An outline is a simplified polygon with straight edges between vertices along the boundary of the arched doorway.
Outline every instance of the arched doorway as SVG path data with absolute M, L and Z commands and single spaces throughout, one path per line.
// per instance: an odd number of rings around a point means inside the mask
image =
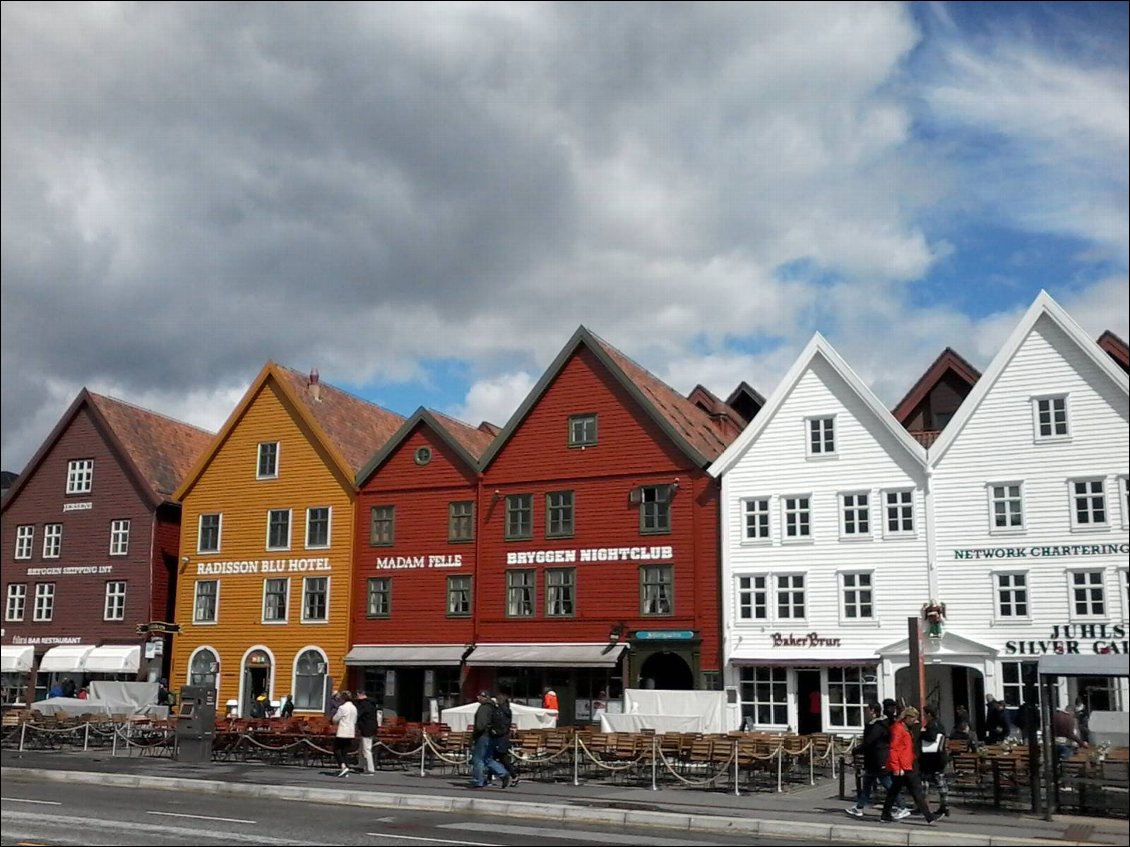
M 660 651 L 652 654 L 643 662 L 640 672 L 640 687 L 666 690 L 692 690 L 694 686 L 694 674 L 687 662 L 679 653 L 668 651 Z
M 251 716 L 252 705 L 260 695 L 265 695 L 270 700 L 270 687 L 272 672 L 272 661 L 269 653 L 262 649 L 255 649 L 248 653 L 244 661 L 242 695 L 242 701 L 240 705 L 240 714 L 245 717 Z
M 968 716 L 971 732 L 980 736 L 984 732 L 985 714 L 985 689 L 984 676 L 979 670 L 961 665 L 937 663 L 926 666 L 925 704 L 936 706 L 941 720 L 946 729 L 951 732 L 955 729 L 958 708 L 963 708 Z M 913 675 L 909 667 L 899 668 L 895 675 L 896 698 L 909 703 L 913 701 Z

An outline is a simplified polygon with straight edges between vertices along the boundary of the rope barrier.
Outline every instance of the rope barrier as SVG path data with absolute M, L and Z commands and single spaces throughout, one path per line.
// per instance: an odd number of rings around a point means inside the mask
M 579 734 L 575 736 L 579 748 L 599 767 L 605 770 L 616 772 L 621 772 L 629 770 L 635 767 L 644 758 L 644 754 L 640 753 L 636 758 L 622 765 L 612 765 L 606 764 L 601 760 L 594 756 L 588 749 Z

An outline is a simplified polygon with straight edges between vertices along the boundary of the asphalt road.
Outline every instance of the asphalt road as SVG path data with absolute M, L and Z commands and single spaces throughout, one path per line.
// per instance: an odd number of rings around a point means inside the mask
M 327 844 L 414 847 L 421 845 L 595 845 L 640 845 L 644 847 L 706 847 L 710 845 L 799 844 L 803 842 L 713 836 L 696 837 L 687 833 L 651 828 L 608 828 L 567 826 L 558 821 L 547 821 L 544 826 L 535 821 L 479 815 L 402 812 L 383 814 L 381 810 L 268 799 L 252 800 L 197 793 L 46 783 L 30 775 L 5 779 L 0 794 L 1 844 L 96 845 L 160 845 L 253 844 L 323 847 Z

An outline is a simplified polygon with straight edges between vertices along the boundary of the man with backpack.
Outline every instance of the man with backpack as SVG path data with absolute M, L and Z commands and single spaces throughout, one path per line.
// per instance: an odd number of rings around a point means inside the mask
M 472 753 L 472 776 L 470 788 L 484 788 L 486 784 L 485 778 L 487 770 L 500 777 L 504 788 L 509 785 L 510 777 L 505 767 L 492 757 L 492 740 L 490 730 L 491 725 L 498 719 L 493 716 L 497 708 L 488 691 L 481 691 L 477 697 L 479 705 L 475 715 L 472 736 L 473 740 Z
M 879 703 L 869 703 L 867 707 L 867 722 L 863 735 L 861 744 L 864 772 L 861 778 L 856 804 L 844 811 L 852 817 L 863 818 L 867 806 L 871 801 L 875 786 L 879 785 L 887 792 L 891 791 L 892 780 L 887 768 L 890 749 L 890 725 Z M 909 815 L 909 811 L 900 806 L 892 810 L 892 818 L 901 819 Z M 893 707 L 895 701 L 890 701 Z
M 501 787 L 506 788 L 519 782 L 515 760 L 511 752 L 511 728 L 513 720 L 508 688 L 500 687 L 495 699 L 495 709 L 492 715 L 489 731 L 491 736 L 491 756 L 506 769 L 508 776 L 503 778 Z

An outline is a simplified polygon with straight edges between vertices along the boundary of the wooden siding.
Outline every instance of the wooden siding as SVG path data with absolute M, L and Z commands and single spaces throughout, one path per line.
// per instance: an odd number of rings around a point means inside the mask
M 475 591 L 478 642 L 566 642 L 607 641 L 611 625 L 623 622 L 630 629 L 693 629 L 700 633 L 702 670 L 719 670 L 717 584 L 718 573 L 717 484 L 681 452 L 586 348 L 582 348 L 566 364 L 485 472 L 479 504 L 480 551 Z M 674 558 L 651 562 L 674 565 L 675 583 L 674 615 L 662 617 L 642 617 L 640 603 L 640 560 L 578 562 L 567 566 L 576 567 L 576 615 L 571 618 L 545 617 L 545 570 L 557 564 L 507 565 L 507 554 L 549 550 L 646 547 L 672 547 Z M 681 484 L 671 503 L 671 533 L 650 535 L 640 533 L 640 506 L 629 502 L 631 488 L 672 483 L 677 477 Z M 506 616 L 506 571 L 517 566 L 537 570 L 537 607 L 533 618 L 511 618 Z M 573 490 L 575 532 L 570 538 L 546 538 L 546 492 Z M 506 494 L 532 493 L 534 506 L 533 538 L 519 541 L 505 541 Z M 582 449 L 568 447 L 569 416 L 588 413 L 598 414 L 598 444 Z
M 925 469 L 878 419 L 860 396 L 820 357 L 816 357 L 749 449 L 723 479 L 724 506 L 723 613 L 728 634 L 724 660 L 776 659 L 814 657 L 818 652 L 804 648 L 773 648 L 773 633 L 804 635 L 811 632 L 841 640 L 838 647 L 819 649 L 821 658 L 861 659 L 873 656 L 876 649 L 905 637 L 907 616 L 916 616 L 928 599 Z M 739 620 L 736 593 L 737 578 L 755 574 L 805 574 L 806 619 L 777 619 L 771 583 L 768 620 Z M 840 574 L 847 572 L 871 572 L 875 620 L 860 622 L 846 620 L 842 613 Z M 907 536 L 885 536 L 884 490 L 913 489 L 915 534 Z M 841 493 L 869 493 L 871 533 L 861 538 L 845 539 L 841 534 Z M 783 498 L 788 495 L 810 496 L 812 537 L 807 541 L 784 541 Z M 808 457 L 806 418 L 835 416 L 835 458 Z M 744 499 L 770 497 L 770 542 L 744 541 Z
M 353 607 L 353 644 L 464 644 L 473 640 L 473 618 L 451 618 L 446 615 L 446 582 L 448 576 L 474 574 L 477 543 L 448 541 L 448 506 L 453 501 L 476 501 L 478 477 L 430 427 L 420 425 L 400 444 L 364 486 L 359 495 L 354 539 L 355 577 Z M 370 516 L 373 506 L 395 506 L 395 532 L 393 545 L 375 547 L 370 545 Z M 388 576 L 392 589 L 391 615 L 387 618 L 368 617 L 368 579 Z M 377 560 L 436 555 L 460 558 L 459 568 L 378 568 Z M 415 463 L 415 452 L 422 446 L 432 449 L 432 461 L 422 466 Z
M 151 547 L 154 517 L 147 503 L 92 420 L 87 408 L 79 410 L 4 512 L 2 532 L 3 596 L 6 600 L 9 583 L 27 583 L 27 602 L 23 622 L 4 621 L 4 644 L 35 643 L 39 654 L 55 642 L 50 639 L 77 638 L 84 644 L 133 644 L 142 642 L 135 630 L 136 624 L 148 620 L 151 601 Z M 95 460 L 90 494 L 66 495 L 68 462 L 78 459 Z M 122 621 L 104 621 L 106 582 L 127 581 L 125 616 Z M 36 584 L 55 583 L 54 618 L 46 622 L 33 622 Z M 129 552 L 124 556 L 109 556 L 111 521 L 130 520 Z M 61 555 L 57 558 L 43 559 L 44 525 L 62 524 Z M 31 560 L 15 560 L 17 526 L 34 525 L 35 531 Z M 28 574 L 31 569 L 98 568 L 98 573 Z M 63 512 L 64 505 L 88 502 L 92 508 Z
M 1119 496 L 1119 477 L 1125 477 L 1129 461 L 1127 395 L 1047 316 L 1040 319 L 935 467 L 936 544 L 941 599 L 947 603 L 947 627 L 1003 652 L 1010 640 L 1052 640 L 1052 626 L 1076 621 L 1069 606 L 1068 568 L 1103 570 L 1108 614 L 1100 622 L 1125 624 L 1130 613 L 1126 607 L 1125 583 L 1127 530 L 1126 500 Z M 1093 530 L 1072 529 L 1068 481 L 1077 478 L 1104 478 L 1109 519 L 1108 526 Z M 993 575 L 997 571 L 1025 571 L 1028 575 L 1030 620 L 1009 623 L 997 619 Z M 1007 548 L 1111 544 L 1124 546 L 1111 554 L 993 559 L 956 559 L 955 549 Z M 1021 532 L 992 532 L 987 485 L 994 482 L 1022 483 L 1024 528 Z M 1038 442 L 1035 437 L 1032 397 L 1067 393 L 1071 435 L 1069 440 Z
M 344 656 L 348 649 L 354 503 L 352 484 L 334 465 L 323 445 L 294 412 L 274 380 L 268 379 L 184 497 L 180 549 L 190 561 L 179 569 L 176 610 L 182 633 L 174 639 L 170 683 L 178 685 L 186 683 L 188 658 L 197 647 L 209 646 L 220 659 L 219 702 L 239 697 L 244 655 L 254 646 L 265 645 L 273 657 L 271 696 L 276 699 L 293 691 L 295 658 L 305 647 L 318 646 L 327 656 L 330 674 L 336 681 L 344 677 Z M 292 563 L 306 559 L 328 559 L 328 570 L 293 571 L 215 575 L 200 572 L 200 567 L 214 562 L 269 561 Z M 303 577 L 329 577 L 328 620 L 324 623 L 301 623 Z M 287 624 L 262 622 L 264 581 L 268 578 L 290 578 Z M 219 581 L 218 623 L 193 624 L 194 591 L 198 579 Z M 329 549 L 305 548 L 306 508 L 331 507 L 331 545 Z M 266 550 L 268 510 L 291 509 L 291 543 L 289 551 Z M 221 549 L 216 555 L 197 553 L 200 514 L 222 514 Z M 279 442 L 278 478 L 267 480 L 256 479 L 259 443 Z

